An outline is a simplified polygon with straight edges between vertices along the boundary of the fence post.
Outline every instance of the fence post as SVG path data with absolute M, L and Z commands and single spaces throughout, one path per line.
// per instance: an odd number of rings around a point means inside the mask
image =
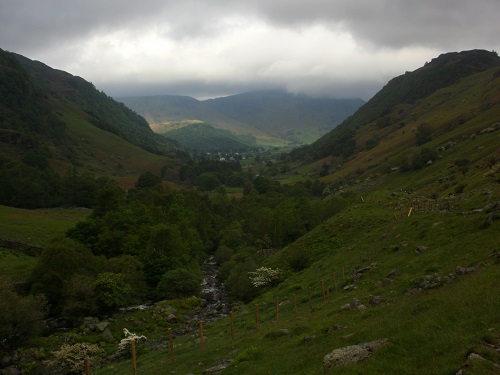
M 170 328 L 168 328 L 169 344 L 170 349 L 171 359 L 172 364 L 175 364 L 174 348 L 172 340 L 172 329 Z
M 231 332 L 231 336 L 234 341 L 234 333 L 235 335 L 234 328 L 234 324 L 233 311 L 230 311 L 230 320 Z
M 279 298 L 277 295 L 276 300 L 276 320 L 278 323 L 279 319 Z
M 90 375 L 89 360 L 89 359 L 87 355 L 84 360 L 84 365 L 85 375 Z
M 255 304 L 255 322 L 256 330 L 258 333 L 259 328 L 258 313 L 258 304 Z
M 135 341 L 133 340 L 131 340 L 131 348 L 132 358 L 133 374 L 136 375 L 137 375 L 136 357 Z
M 204 352 L 204 343 L 203 326 L 203 321 L 201 321 L 199 322 L 199 326 L 200 344 L 200 348 L 201 352 Z

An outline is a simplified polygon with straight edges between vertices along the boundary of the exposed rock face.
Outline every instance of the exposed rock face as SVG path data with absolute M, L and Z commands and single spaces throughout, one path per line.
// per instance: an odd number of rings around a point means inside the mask
M 333 367 L 337 367 L 361 361 L 369 357 L 375 350 L 384 346 L 388 343 L 388 339 L 381 339 L 374 341 L 365 343 L 357 345 L 348 346 L 343 348 L 336 349 L 324 357 L 324 369 L 327 370 Z

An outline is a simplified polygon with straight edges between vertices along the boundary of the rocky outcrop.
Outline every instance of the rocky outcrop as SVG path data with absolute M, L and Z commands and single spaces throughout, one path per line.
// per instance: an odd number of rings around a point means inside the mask
M 388 339 L 382 339 L 374 341 L 345 347 L 333 350 L 332 352 L 328 354 L 324 357 L 323 364 L 325 371 L 330 369 L 334 367 L 344 366 L 348 364 L 356 363 L 365 359 L 372 355 L 375 350 L 380 348 L 384 346 L 388 343 Z

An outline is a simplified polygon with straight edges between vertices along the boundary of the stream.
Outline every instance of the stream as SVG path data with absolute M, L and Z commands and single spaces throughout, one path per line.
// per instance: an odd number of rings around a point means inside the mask
M 208 323 L 228 315 L 230 311 L 230 306 L 226 303 L 224 287 L 217 279 L 217 265 L 212 256 L 205 261 L 204 278 L 202 284 L 202 291 L 200 295 L 202 308 L 199 314 L 198 314 L 204 322 Z

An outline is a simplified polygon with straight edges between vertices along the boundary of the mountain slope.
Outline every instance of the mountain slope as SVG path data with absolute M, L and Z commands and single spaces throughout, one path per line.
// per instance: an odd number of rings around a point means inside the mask
M 386 126 L 398 116 L 394 111 L 395 106 L 404 104 L 411 105 L 442 88 L 449 86 L 472 74 L 484 71 L 494 67 L 500 66 L 500 58 L 496 53 L 482 50 L 471 50 L 473 51 L 454 52 L 441 55 L 422 67 L 412 72 L 408 72 L 389 81 L 387 85 L 350 117 L 335 129 L 319 139 L 313 144 L 296 151 L 294 155 L 299 158 L 308 157 L 319 159 L 332 154 L 347 157 L 365 145 L 354 146 L 353 137 L 356 131 L 362 132 L 364 127 L 376 123 L 381 127 Z
M 177 172 L 180 162 L 174 154 L 175 150 L 168 142 L 152 132 L 144 119 L 125 107 L 98 91 L 89 83 L 80 78 L 61 72 L 11 53 L 0 50 L 0 181 L 0 204 L 30 208 L 63 205 L 92 205 L 98 176 L 113 176 L 125 188 L 133 186 L 138 176 L 146 170 L 159 175 L 162 170 L 165 178 L 172 180 L 177 179 Z M 80 199 L 73 199 L 76 185 L 83 190 Z
M 144 119 L 122 104 L 107 96 L 104 92 L 100 92 L 89 82 L 80 77 L 74 76 L 66 72 L 54 69 L 40 62 L 31 60 L 23 56 L 15 54 L 16 57 L 27 72 L 35 85 L 44 93 L 59 100 L 66 101 L 83 109 L 93 117 L 92 121 L 94 125 L 104 130 L 109 131 L 134 144 L 155 153 L 168 153 L 171 149 L 164 140 L 153 133 Z
M 294 143 L 307 143 L 311 142 L 338 124 L 363 104 L 362 99 L 330 99 L 310 98 L 305 96 L 292 94 L 276 90 L 253 92 L 202 101 L 198 101 L 192 98 L 172 96 L 164 96 L 129 98 L 118 99 L 143 115 L 154 128 L 160 124 L 167 124 L 189 120 L 206 121 L 219 128 L 228 130 L 235 134 L 249 134 L 256 138 L 258 142 L 264 142 L 269 139 L 279 139 Z

